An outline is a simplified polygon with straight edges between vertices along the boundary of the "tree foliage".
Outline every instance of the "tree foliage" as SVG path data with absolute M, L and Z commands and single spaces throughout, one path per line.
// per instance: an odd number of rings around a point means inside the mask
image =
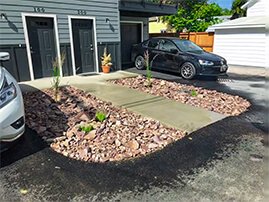
M 180 32 L 184 31 L 191 32 L 200 32 L 204 31 L 210 26 L 217 23 L 222 22 L 215 16 L 227 15 L 228 11 L 227 10 L 223 10 L 218 4 L 214 3 L 209 4 L 206 0 L 181 0 L 178 7 L 178 12 L 176 15 L 166 16 L 164 17 L 167 22 Z
M 233 5 L 232 3 L 231 15 L 232 15 L 231 19 L 235 19 L 241 17 L 245 17 L 246 15 L 246 9 L 241 9 L 241 7 L 248 1 L 246 0 L 234 0 Z

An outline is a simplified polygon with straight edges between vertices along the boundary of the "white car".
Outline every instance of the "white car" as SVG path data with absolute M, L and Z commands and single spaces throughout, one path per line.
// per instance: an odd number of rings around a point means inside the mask
M 6 150 L 11 144 L 13 142 L 23 135 L 25 128 L 25 116 L 23 100 L 21 91 L 19 86 L 17 82 L 9 72 L 5 68 L 1 66 L 3 61 L 9 60 L 9 53 L 4 52 L 0 52 L 0 63 L 1 61 L 0 70 L 0 152 Z

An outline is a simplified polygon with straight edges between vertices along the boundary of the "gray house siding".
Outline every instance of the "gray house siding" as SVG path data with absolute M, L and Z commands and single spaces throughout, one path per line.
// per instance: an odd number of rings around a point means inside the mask
M 30 80 L 30 75 L 28 66 L 28 62 L 26 50 L 26 45 L 22 20 L 22 13 L 33 13 L 37 14 L 36 10 L 43 11 L 39 14 L 55 14 L 57 19 L 58 33 L 61 52 L 65 52 L 67 57 L 63 69 L 63 74 L 64 76 L 73 74 L 71 55 L 70 38 L 69 32 L 68 15 L 75 16 L 86 16 L 95 17 L 96 21 L 96 28 L 97 48 L 99 67 L 99 71 L 101 71 L 100 58 L 103 52 L 103 48 L 107 46 L 108 51 L 112 56 L 112 61 L 114 65 L 113 69 L 115 70 L 120 69 L 120 28 L 119 19 L 118 0 L 63 0 L 1 0 L 0 13 L 5 13 L 8 19 L 0 19 L 0 51 L 6 51 L 10 53 L 11 60 L 3 64 L 13 75 L 18 81 Z M 107 17 L 110 21 L 109 23 L 105 22 Z
M 67 15 L 73 15 L 78 16 L 78 10 L 86 11 L 86 15 L 81 16 L 91 16 L 96 17 L 97 42 L 120 42 L 119 33 L 119 25 L 118 21 L 119 17 L 118 5 L 118 1 L 112 0 L 96 0 L 98 1 L 90 0 L 64 0 L 66 1 L 58 0 L 1 0 L 0 13 L 6 13 L 7 17 L 7 20 L 1 19 L 0 24 L 1 29 L 0 32 L 1 37 L 0 42 L 1 45 L 8 44 L 21 44 L 25 43 L 21 12 L 30 13 L 38 13 L 34 12 L 34 8 L 44 8 L 45 11 L 39 13 L 46 14 L 57 14 L 57 20 L 59 36 L 60 43 L 70 43 L 68 21 Z M 106 18 L 110 18 L 110 25 L 105 22 Z

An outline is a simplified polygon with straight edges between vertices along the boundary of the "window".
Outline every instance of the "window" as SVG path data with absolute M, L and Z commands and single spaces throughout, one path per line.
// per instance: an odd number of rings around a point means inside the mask
M 148 44 L 148 48 L 158 49 L 159 41 L 159 39 L 151 39 L 153 40 L 149 40 Z
M 178 46 L 181 51 L 186 52 L 199 52 L 203 51 L 203 49 L 199 47 L 199 46 L 192 42 L 187 40 L 177 39 L 179 40 L 173 40 L 176 45 Z
M 170 41 L 166 40 L 161 40 L 160 46 L 160 50 L 167 51 L 169 51 L 170 53 L 171 49 L 177 49 L 175 45 Z
M 142 43 L 142 47 L 148 47 L 149 40 L 148 42 L 148 40 Z

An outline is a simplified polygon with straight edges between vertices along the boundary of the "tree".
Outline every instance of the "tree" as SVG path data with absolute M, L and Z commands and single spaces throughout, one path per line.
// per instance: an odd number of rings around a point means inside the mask
M 245 17 L 246 15 L 246 9 L 241 9 L 241 7 L 248 1 L 246 0 L 234 0 L 233 5 L 232 3 L 231 15 L 232 15 L 231 19 L 235 19 L 241 17 Z
M 218 4 L 214 3 L 209 4 L 208 5 L 207 0 L 183 0 L 179 2 L 178 13 L 177 15 L 166 16 L 165 18 L 167 22 L 180 32 L 184 31 L 191 32 L 201 32 L 206 30 L 209 26 L 220 22 L 221 21 L 214 16 L 218 16 L 223 15 L 223 10 Z
M 222 10 L 222 14 L 225 15 L 231 15 L 231 10 L 230 10 L 226 8 Z

